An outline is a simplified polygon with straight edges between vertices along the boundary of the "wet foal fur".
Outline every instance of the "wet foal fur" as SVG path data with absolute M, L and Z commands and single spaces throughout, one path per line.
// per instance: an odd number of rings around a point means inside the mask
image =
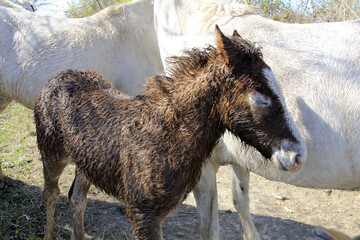
M 140 239 L 162 239 L 161 226 L 166 217 L 178 207 L 199 180 L 201 173 L 201 167 L 226 129 L 230 131 L 248 144 L 257 148 L 266 158 L 270 159 L 274 148 L 278 147 L 284 139 L 296 141 L 290 130 L 287 126 L 283 108 L 278 98 L 268 85 L 268 81 L 261 71 L 269 68 L 262 59 L 260 51 L 244 40 L 234 31 L 234 36 L 227 38 L 216 27 L 217 49 L 210 46 L 204 50 L 194 49 L 185 52 L 183 56 L 170 59 L 171 68 L 170 76 L 156 76 L 148 79 L 144 94 L 131 98 L 112 88 L 108 81 L 93 72 L 69 70 L 59 74 L 49 80 L 41 91 L 35 106 L 35 117 L 39 149 L 43 160 L 45 184 L 43 195 L 47 211 L 47 221 L 45 239 L 55 239 L 54 228 L 54 213 L 59 194 L 58 179 L 66 165 L 71 161 L 76 163 L 77 173 L 69 194 L 71 215 L 73 219 L 75 239 L 84 239 L 83 219 L 87 193 L 92 183 L 110 195 L 123 199 L 127 216 L 131 219 L 136 236 Z

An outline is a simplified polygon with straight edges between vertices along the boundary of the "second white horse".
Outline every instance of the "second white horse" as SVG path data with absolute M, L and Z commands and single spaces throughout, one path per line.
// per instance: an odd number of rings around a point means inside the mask
M 312 24 L 287 24 L 273 21 L 254 14 L 246 15 L 250 7 L 228 0 L 212 1 L 166 0 L 154 0 L 156 26 L 162 59 L 177 54 L 184 48 L 202 46 L 213 41 L 212 24 L 217 23 L 228 35 L 235 29 L 245 38 L 258 43 L 262 49 L 265 61 L 270 64 L 279 83 L 289 110 L 306 144 L 308 152 L 307 160 L 300 172 L 288 173 L 275 169 L 255 150 L 246 146 L 230 133 L 226 133 L 212 155 L 211 160 L 204 168 L 203 177 L 194 192 L 200 215 L 200 227 L 202 239 L 219 239 L 219 231 L 217 207 L 216 173 L 220 165 L 232 164 L 233 201 L 241 219 L 244 231 L 244 239 L 260 239 L 252 220 L 249 210 L 249 171 L 253 172 L 270 179 L 308 188 L 360 188 L 360 87 L 360 21 L 334 23 Z

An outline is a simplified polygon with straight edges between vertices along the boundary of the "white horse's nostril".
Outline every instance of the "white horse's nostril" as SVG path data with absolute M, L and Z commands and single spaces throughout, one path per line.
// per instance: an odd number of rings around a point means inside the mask
M 302 152 L 299 151 L 297 146 L 296 145 L 292 145 L 287 142 L 286 145 L 284 143 L 281 149 L 276 151 L 273 158 L 272 159 L 273 164 L 278 168 L 284 171 L 292 172 L 296 172 L 300 170 L 302 166 L 304 161 Z
M 295 158 L 294 164 L 290 167 L 289 166 L 287 170 L 290 172 L 296 172 L 301 169 L 301 168 L 303 164 L 303 162 L 300 154 L 297 154 Z
M 300 154 L 297 154 L 295 158 L 295 163 L 301 165 L 302 165 L 303 162 Z

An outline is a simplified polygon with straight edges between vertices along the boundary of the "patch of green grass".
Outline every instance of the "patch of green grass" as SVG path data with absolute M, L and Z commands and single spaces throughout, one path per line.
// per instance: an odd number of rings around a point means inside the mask
M 4 189 L 0 189 L 0 240 L 15 239 L 26 239 L 33 240 L 42 239 L 44 234 L 45 219 L 45 208 L 42 201 L 42 186 L 43 182 L 42 169 L 42 165 L 39 160 L 40 156 L 36 142 L 35 124 L 33 118 L 33 111 L 26 108 L 16 102 L 12 102 L 0 115 L 0 160 L 5 176 L 5 185 Z M 71 234 L 68 229 L 64 228 L 64 223 L 60 221 L 56 221 L 55 230 L 58 239 L 70 239 Z M 56 214 L 56 218 L 62 218 L 62 211 L 68 212 L 68 202 L 66 197 L 61 196 L 58 205 L 61 210 Z
M 29 167 L 28 162 L 29 162 L 38 157 L 36 142 L 35 126 L 33 118 L 33 110 L 28 109 L 16 102 L 12 102 L 0 115 L 0 160 L 2 164 L 2 168 L 5 169 L 21 166 L 25 172 Z

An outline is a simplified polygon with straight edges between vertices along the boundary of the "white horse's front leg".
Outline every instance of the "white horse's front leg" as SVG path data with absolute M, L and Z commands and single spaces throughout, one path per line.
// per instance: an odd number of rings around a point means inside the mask
M 198 212 L 200 227 L 201 239 L 206 240 L 215 240 L 219 239 L 219 227 L 218 210 L 217 193 L 216 178 L 216 174 L 219 168 L 219 165 L 211 161 L 207 161 L 209 162 L 203 167 L 201 179 L 194 189 L 193 192 L 196 201 Z
M 249 172 L 245 169 L 235 165 L 231 165 L 232 188 L 233 198 L 234 207 L 235 207 L 240 217 L 243 228 L 244 234 L 244 240 L 259 240 L 260 237 L 256 229 L 250 214 L 249 205 Z

